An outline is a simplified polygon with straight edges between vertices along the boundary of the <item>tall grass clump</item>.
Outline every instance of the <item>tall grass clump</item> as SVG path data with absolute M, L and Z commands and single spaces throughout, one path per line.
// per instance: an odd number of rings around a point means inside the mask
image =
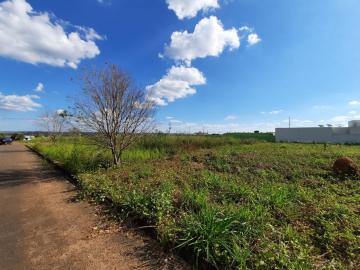
M 85 140 L 78 139 L 75 141 L 70 141 L 68 137 L 63 139 L 61 139 L 54 143 L 42 142 L 37 142 L 33 143 L 32 147 L 43 154 L 45 157 L 58 162 L 62 164 L 70 172 L 74 174 L 91 170 L 95 170 L 99 168 L 107 168 L 111 166 L 112 159 L 109 151 L 105 150 L 94 145 L 90 144 Z

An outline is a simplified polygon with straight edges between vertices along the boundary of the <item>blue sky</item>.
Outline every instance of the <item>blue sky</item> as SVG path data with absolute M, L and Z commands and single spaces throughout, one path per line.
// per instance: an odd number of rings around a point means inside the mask
M 66 109 L 80 90 L 80 85 L 69 79 L 78 75 L 81 68 L 91 65 L 101 66 L 108 61 L 117 64 L 132 75 L 138 86 L 143 88 L 158 105 L 157 122 L 160 129 L 167 129 L 170 121 L 173 131 L 193 132 L 203 130 L 211 132 L 242 131 L 273 131 L 275 127 L 287 126 L 287 118 L 291 116 L 293 126 L 314 126 L 321 124 L 345 125 L 349 119 L 360 119 L 360 17 L 360 2 L 356 0 L 316 0 L 310 1 L 296 0 L 290 1 L 276 0 L 113 0 L 43 1 L 39 0 L 0 0 L 0 130 L 39 130 L 38 117 L 46 110 Z

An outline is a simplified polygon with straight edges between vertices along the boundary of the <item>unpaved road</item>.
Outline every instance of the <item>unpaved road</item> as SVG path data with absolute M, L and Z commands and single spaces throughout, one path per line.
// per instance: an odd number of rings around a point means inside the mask
M 62 174 L 43 162 L 38 156 L 19 143 L 8 146 L 0 146 L 0 270 L 12 269 L 96 269 L 182 269 L 187 268 L 183 262 L 173 256 L 162 253 L 154 241 L 126 229 L 122 229 L 117 225 L 105 220 L 97 214 L 96 207 L 90 205 L 86 202 L 71 202 L 71 198 L 76 195 L 74 188 L 65 178 Z

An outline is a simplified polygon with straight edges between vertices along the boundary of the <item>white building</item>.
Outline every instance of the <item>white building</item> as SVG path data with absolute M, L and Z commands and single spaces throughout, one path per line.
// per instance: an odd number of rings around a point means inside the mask
M 314 143 L 336 143 L 340 144 L 349 143 L 360 143 L 360 120 L 354 120 L 348 122 L 348 127 L 311 127 L 289 128 L 276 128 L 275 132 L 276 142 L 291 142 Z
M 34 139 L 36 137 L 29 135 L 25 135 L 24 137 L 24 141 L 30 141 Z

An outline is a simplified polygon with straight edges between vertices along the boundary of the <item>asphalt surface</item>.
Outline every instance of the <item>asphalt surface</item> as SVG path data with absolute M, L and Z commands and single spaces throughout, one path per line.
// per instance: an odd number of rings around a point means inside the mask
M 71 200 L 76 194 L 74 187 L 69 183 L 64 175 L 46 163 L 39 157 L 21 144 L 0 146 L 0 270 L 33 269 L 183 269 L 188 268 L 183 262 L 174 256 L 163 253 L 155 241 L 107 220 L 103 215 L 99 214 L 98 208 L 85 202 L 75 202 Z

